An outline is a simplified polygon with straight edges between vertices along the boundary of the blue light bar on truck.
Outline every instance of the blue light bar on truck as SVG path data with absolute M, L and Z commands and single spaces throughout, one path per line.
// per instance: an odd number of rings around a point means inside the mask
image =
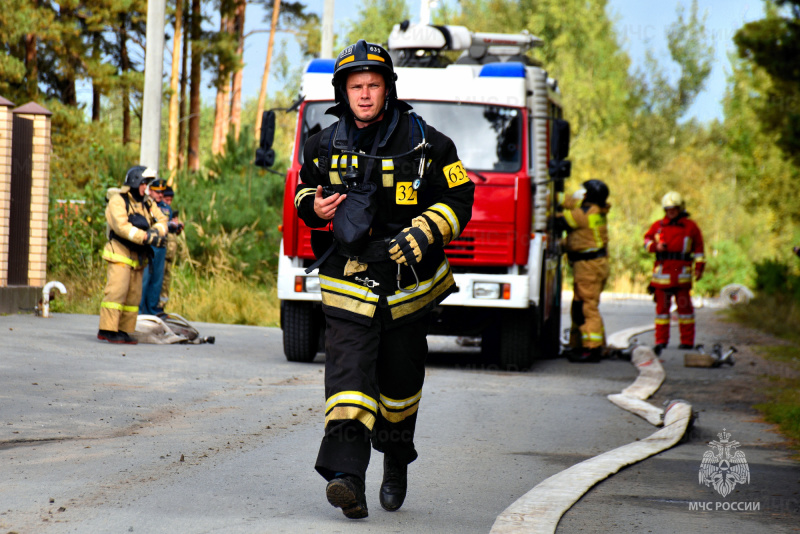
M 490 63 L 483 66 L 479 74 L 479 77 L 495 77 L 518 78 L 525 78 L 525 67 L 522 63 L 516 62 L 508 62 L 506 63 Z
M 333 74 L 334 70 L 335 63 L 336 59 L 323 59 L 315 58 L 310 61 L 306 70 L 306 73 L 310 73 Z

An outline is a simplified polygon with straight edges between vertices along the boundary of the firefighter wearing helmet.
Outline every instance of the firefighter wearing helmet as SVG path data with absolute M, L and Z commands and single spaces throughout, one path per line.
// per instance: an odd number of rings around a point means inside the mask
M 605 343 L 603 320 L 599 310 L 600 296 L 609 275 L 607 215 L 611 207 L 607 202 L 610 190 L 602 180 L 592 179 L 583 183 L 581 188 L 564 203 L 563 212 L 559 214 L 561 227 L 567 231 L 566 248 L 569 262 L 573 269 L 574 289 L 571 311 L 570 350 L 566 353 L 569 360 L 576 363 L 595 363 L 600 361 Z
M 339 120 L 308 139 L 304 147 L 304 160 L 294 204 L 305 224 L 313 229 L 311 243 L 318 261 L 306 271 L 318 268 L 326 326 L 325 395 L 325 432 L 314 467 L 327 480 L 326 499 L 351 519 L 368 516 L 364 482 L 372 448 L 383 453 L 384 472 L 378 500 L 389 512 L 401 508 L 407 491 L 407 466 L 418 457 L 413 437 L 424 377 L 430 311 L 455 289 L 453 273 L 442 248 L 461 234 L 471 217 L 474 188 L 451 140 L 411 111 L 411 106 L 397 98 L 392 60 L 384 47 L 360 40 L 337 55 L 333 77 L 335 105 L 327 111 Z
M 151 246 L 158 246 L 163 243 L 167 232 L 167 218 L 145 192 L 148 185 L 156 176 L 155 170 L 143 166 L 134 166 L 127 171 L 125 180 L 122 188 L 109 190 L 105 212 L 108 240 L 101 255 L 107 263 L 107 279 L 100 311 L 100 323 L 97 338 L 112 343 L 136 344 L 136 340 L 130 335 L 135 330 L 142 288 L 143 269 L 152 254 Z
M 679 349 L 690 349 L 694 347 L 695 335 L 695 316 L 690 294 L 693 277 L 697 280 L 701 279 L 705 266 L 703 237 L 699 228 L 686 211 L 684 200 L 678 192 L 670 191 L 663 196 L 661 203 L 665 213 L 665 217 L 654 222 L 643 238 L 646 251 L 655 254 L 655 262 L 650 285 L 656 305 L 655 332 L 655 345 L 654 350 L 658 355 L 668 345 L 670 330 L 670 307 L 673 296 L 677 307 L 680 337 Z

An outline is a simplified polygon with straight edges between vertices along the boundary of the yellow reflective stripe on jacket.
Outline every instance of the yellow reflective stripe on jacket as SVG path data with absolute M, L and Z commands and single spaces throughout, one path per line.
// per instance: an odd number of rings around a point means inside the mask
M 120 263 L 128 265 L 134 269 L 138 268 L 140 265 L 139 261 L 130 258 L 124 255 L 104 250 L 102 254 L 102 258 L 107 261 L 115 263 Z
M 588 215 L 588 223 L 589 227 L 593 232 L 594 238 L 598 248 L 602 248 L 604 245 L 603 238 L 600 232 L 600 228 L 607 226 L 606 216 L 602 213 L 597 213 Z
M 432 206 L 425 212 L 437 225 L 443 238 L 443 244 L 445 245 L 460 235 L 461 228 L 457 217 L 451 208 L 445 204 L 441 203 L 437 203 Z M 441 217 L 431 216 L 431 210 Z
M 578 228 L 578 224 L 575 219 L 571 211 L 564 211 L 563 216 L 570 228 Z
M 294 203 L 296 208 L 299 209 L 301 201 L 307 196 L 312 195 L 312 196 L 316 194 L 316 188 L 303 188 L 298 191 L 295 197 Z
M 373 317 L 378 303 L 379 297 L 373 293 L 366 287 L 343 280 L 336 279 L 323 275 L 319 275 L 320 285 L 322 292 L 322 301 L 324 305 L 348 311 L 355 314 L 367 317 Z
M 434 278 L 420 283 L 418 290 L 410 294 L 399 292 L 387 298 L 391 315 L 394 320 L 410 315 L 424 308 L 454 285 L 454 281 L 450 267 L 446 259 L 441 265 Z

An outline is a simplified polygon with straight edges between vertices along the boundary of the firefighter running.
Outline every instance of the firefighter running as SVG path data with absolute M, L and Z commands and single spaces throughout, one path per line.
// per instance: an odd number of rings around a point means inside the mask
M 144 267 L 152 252 L 151 246 L 162 246 L 167 232 L 167 218 L 145 194 L 147 184 L 157 176 L 155 170 L 142 166 L 135 166 L 128 170 L 123 187 L 110 193 L 105 213 L 109 238 L 101 256 L 108 262 L 107 277 L 100 313 L 100 327 L 97 335 L 98 339 L 120 344 L 136 344 L 136 340 L 129 335 L 135 330 L 142 288 L 142 276 Z
M 570 351 L 566 354 L 569 361 L 577 363 L 600 362 L 605 343 L 603 320 L 599 310 L 600 295 L 609 276 L 607 215 L 611 206 L 606 202 L 610 191 L 602 180 L 592 179 L 583 183 L 583 188 L 564 203 L 565 211 L 561 214 L 562 226 L 567 230 L 566 249 L 569 262 L 573 269 L 574 291 L 571 310 Z
M 299 215 L 310 228 L 324 228 L 332 222 L 333 231 L 312 231 L 312 243 L 317 259 L 326 327 L 325 391 L 326 401 L 325 430 L 315 468 L 327 480 L 326 497 L 349 518 L 362 518 L 368 515 L 364 480 L 372 448 L 383 453 L 384 473 L 378 499 L 385 510 L 394 511 L 402 507 L 407 491 L 407 466 L 417 458 L 414 435 L 425 370 L 429 311 L 454 290 L 454 278 L 442 248 L 461 233 L 470 219 L 474 188 L 451 140 L 410 112 L 411 106 L 396 98 L 395 75 L 391 58 L 383 47 L 360 40 L 342 51 L 335 62 L 333 78 L 336 105 L 327 111 L 339 121 L 309 138 L 304 147 L 304 161 L 294 202 Z
M 691 220 L 685 209 L 685 204 L 680 194 L 671 190 L 662 197 L 662 206 L 665 212 L 665 217 L 653 223 L 644 237 L 644 245 L 647 252 L 655 253 L 656 257 L 650 287 L 653 292 L 656 306 L 654 353 L 659 354 L 668 346 L 670 330 L 670 309 L 672 298 L 676 300 L 680 335 L 680 349 L 694 349 L 695 331 L 695 316 L 690 294 L 693 274 L 695 279 L 699 281 L 702 277 L 705 265 L 703 236 L 697 224 Z

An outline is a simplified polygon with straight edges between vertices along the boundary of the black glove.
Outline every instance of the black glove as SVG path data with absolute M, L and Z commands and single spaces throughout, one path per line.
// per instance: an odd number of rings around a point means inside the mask
M 407 227 L 391 240 L 389 244 L 389 253 L 392 260 L 399 264 L 415 265 L 421 260 L 428 247 L 428 240 L 423 230 L 417 227 Z
M 171 233 L 179 235 L 182 231 L 184 227 L 183 223 L 169 222 L 168 225 L 168 232 Z
M 793 252 L 799 257 L 800 257 L 800 246 L 796 246 L 793 248 Z
M 149 229 L 147 232 L 144 243 L 155 247 L 160 248 L 164 247 L 166 240 L 164 236 L 159 235 L 157 231 L 153 229 Z

